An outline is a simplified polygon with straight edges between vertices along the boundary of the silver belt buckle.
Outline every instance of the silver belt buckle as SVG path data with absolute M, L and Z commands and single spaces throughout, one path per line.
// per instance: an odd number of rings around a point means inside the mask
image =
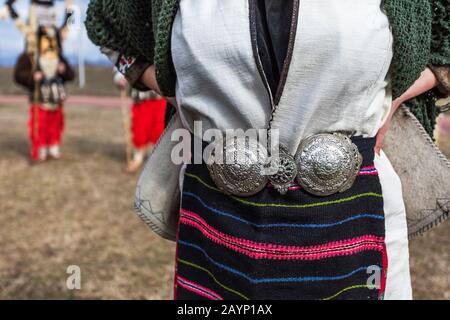
M 363 160 L 358 148 L 347 135 L 339 133 L 331 134 L 318 134 L 307 138 L 303 140 L 298 149 L 295 159 L 298 170 L 297 180 L 298 184 L 311 194 L 318 196 L 328 196 L 336 193 L 343 192 L 351 188 L 355 180 L 359 173 Z
M 245 197 L 251 196 L 260 192 L 268 184 L 268 179 L 264 172 L 264 166 L 268 159 L 266 149 L 255 140 L 243 136 L 241 137 L 232 137 L 220 142 L 216 143 L 211 153 L 208 157 L 207 166 L 211 177 L 219 189 L 225 193 L 238 196 Z
M 326 133 L 312 136 L 303 140 L 299 147 L 295 157 L 291 156 L 284 147 L 280 148 L 279 156 L 271 160 L 270 167 L 276 167 L 276 173 L 267 176 L 268 156 L 265 148 L 255 141 L 244 137 L 234 137 L 223 142 L 223 146 L 219 147 L 223 163 L 216 163 L 215 158 L 218 154 L 212 153 L 206 163 L 211 177 L 219 189 L 228 194 L 244 197 L 254 195 L 261 191 L 270 181 L 276 190 L 283 194 L 287 193 L 289 186 L 295 181 L 309 193 L 318 196 L 327 196 L 348 190 L 353 184 L 359 172 L 362 162 L 362 156 L 357 147 L 348 136 L 340 133 Z

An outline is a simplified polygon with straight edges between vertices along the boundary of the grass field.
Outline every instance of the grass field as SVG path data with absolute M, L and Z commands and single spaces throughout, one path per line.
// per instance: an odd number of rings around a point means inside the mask
M 0 106 L 0 299 L 63 299 L 70 298 L 121 299 L 128 298 L 143 299 L 172 298 L 174 249 L 171 243 L 159 239 L 133 214 L 134 189 L 137 177 L 123 173 L 124 157 L 120 109 L 111 109 L 76 106 L 67 108 L 67 119 L 65 156 L 63 160 L 32 167 L 28 163 L 28 148 L 26 128 L 27 110 L 25 106 Z M 69 291 L 66 287 L 66 270 L 69 265 L 78 265 L 81 269 L 82 291 Z

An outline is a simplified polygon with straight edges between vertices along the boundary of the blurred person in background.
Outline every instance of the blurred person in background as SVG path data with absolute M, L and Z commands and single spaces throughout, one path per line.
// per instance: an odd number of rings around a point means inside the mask
M 16 0 L 8 0 L 2 12 L 8 14 L 15 22 L 17 27 L 25 35 L 25 51 L 19 56 L 14 69 L 14 80 L 28 91 L 30 103 L 29 134 L 31 145 L 30 156 L 32 163 L 53 159 L 60 159 L 62 155 L 61 150 L 62 134 L 64 126 L 63 104 L 66 97 L 65 83 L 74 79 L 74 72 L 63 55 L 62 42 L 66 35 L 68 22 L 71 14 L 68 9 L 62 27 L 57 27 L 57 14 L 53 0 L 31 0 L 27 23 L 22 19 L 15 10 L 13 5 Z M 72 1 L 66 1 L 67 7 Z
M 130 90 L 133 103 L 131 110 L 131 128 L 132 156 L 127 166 L 126 171 L 130 173 L 135 173 L 141 168 L 144 163 L 145 157 L 148 153 L 157 143 L 165 127 L 166 100 L 153 90 L 142 91 L 132 88 Z M 114 82 L 120 90 L 126 91 L 128 87 L 128 82 L 122 73 L 115 69 L 114 74 Z
M 42 26 L 38 28 L 37 45 L 38 49 L 36 53 L 25 52 L 19 57 L 14 70 L 14 76 L 17 83 L 28 90 L 30 102 L 29 135 L 31 146 L 31 159 L 33 162 L 40 161 L 44 161 L 48 159 L 60 159 L 62 155 L 61 151 L 62 137 L 64 126 L 63 104 L 67 97 L 65 83 L 74 79 L 75 75 L 73 70 L 62 54 L 61 42 L 59 30 L 54 27 L 46 27 Z

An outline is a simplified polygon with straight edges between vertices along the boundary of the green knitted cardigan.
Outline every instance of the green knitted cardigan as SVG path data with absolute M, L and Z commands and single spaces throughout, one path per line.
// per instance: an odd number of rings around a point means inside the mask
M 89 5 L 86 22 L 88 36 L 98 46 L 114 50 L 119 52 L 156 65 L 158 83 L 166 96 L 174 96 L 176 77 L 172 61 L 170 44 L 172 25 L 178 9 L 179 0 L 91 0 Z M 418 78 L 427 65 L 450 65 L 450 0 L 383 0 L 383 6 L 390 22 L 394 39 L 394 55 L 391 67 L 392 86 L 394 98 L 398 97 L 410 87 Z M 407 103 L 431 137 L 438 111 L 434 104 L 438 94 L 437 90 L 433 90 Z

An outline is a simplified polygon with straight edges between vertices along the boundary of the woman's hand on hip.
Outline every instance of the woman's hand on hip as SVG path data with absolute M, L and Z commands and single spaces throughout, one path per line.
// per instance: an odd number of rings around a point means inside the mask
M 159 94 L 162 95 L 160 88 L 157 82 L 156 75 L 156 69 L 155 65 L 152 65 L 146 69 L 141 77 L 141 82 L 146 86 L 152 90 L 153 90 Z M 175 97 L 165 97 L 166 100 L 171 104 L 176 107 L 177 105 Z
M 150 65 L 144 72 L 141 77 L 141 82 L 146 86 L 152 90 L 153 90 L 159 94 L 161 94 L 161 92 L 158 84 L 156 78 L 156 69 L 155 65 Z
M 376 141 L 375 150 L 376 154 L 380 155 L 383 143 L 386 135 L 391 126 L 393 116 L 398 108 L 400 107 L 403 102 L 399 99 L 397 99 L 393 102 L 392 107 L 390 113 L 385 123 L 379 130 L 376 137 Z

